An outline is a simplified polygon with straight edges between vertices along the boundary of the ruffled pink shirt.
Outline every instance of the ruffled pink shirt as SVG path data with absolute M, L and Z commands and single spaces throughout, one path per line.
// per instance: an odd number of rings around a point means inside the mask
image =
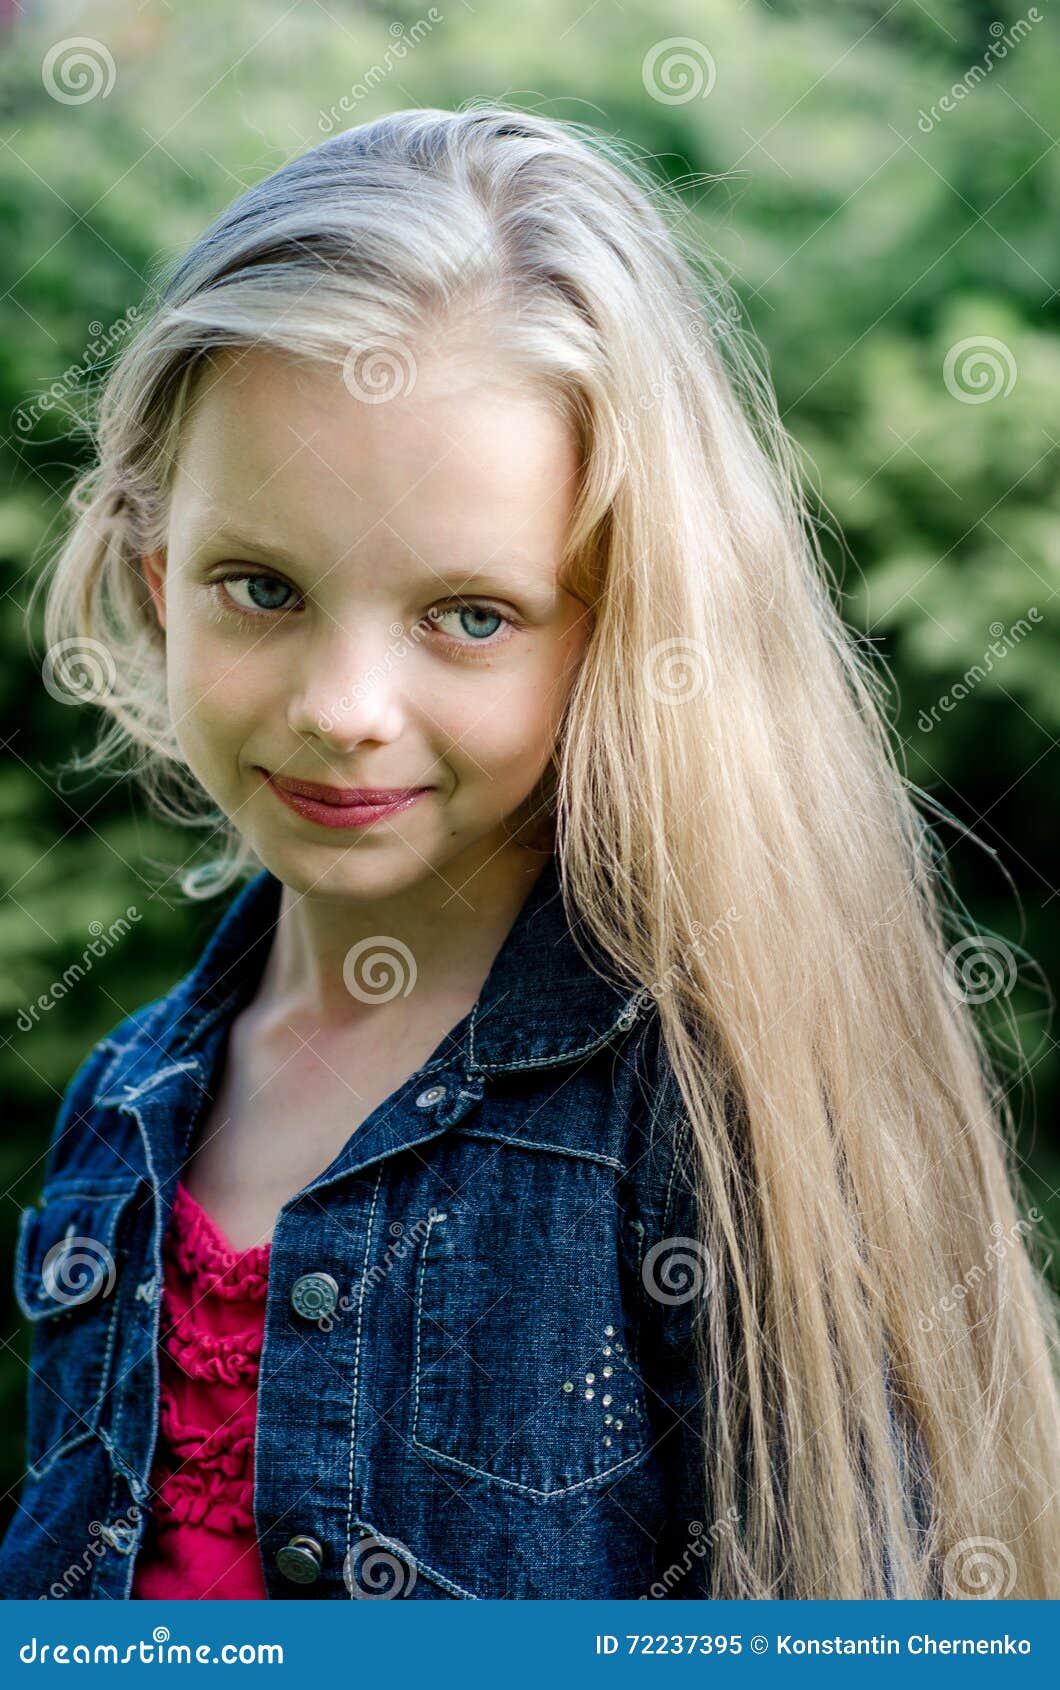
M 236 1252 L 184 1185 L 179 1181 L 163 1250 L 164 1275 L 161 1316 L 159 1434 L 151 1476 L 152 1510 L 136 1565 L 131 1594 L 133 1598 L 266 1598 L 253 1517 L 253 1451 L 270 1243 Z

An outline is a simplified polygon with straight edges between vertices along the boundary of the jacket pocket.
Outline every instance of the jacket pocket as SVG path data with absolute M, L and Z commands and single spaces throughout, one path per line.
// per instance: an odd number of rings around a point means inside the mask
M 643 1457 L 649 1443 L 649 1423 L 640 1375 L 628 1351 L 611 1233 L 601 1221 L 598 1250 L 584 1237 L 591 1224 L 541 1229 L 541 1215 L 534 1223 L 532 1206 L 506 1215 L 451 1201 L 432 1216 L 420 1247 L 415 1286 L 415 1347 L 411 1433 L 413 1443 L 427 1458 L 538 1502 L 548 1502 L 606 1482 Z M 595 1215 L 606 1214 L 607 1205 L 597 1203 Z
M 121 1256 L 120 1222 L 134 1191 L 111 1194 L 55 1191 L 22 1211 L 15 1264 L 15 1291 L 20 1310 L 33 1325 L 28 1388 L 27 1460 L 30 1476 L 38 1479 L 62 1454 L 97 1432 L 111 1378 L 117 1326 Z

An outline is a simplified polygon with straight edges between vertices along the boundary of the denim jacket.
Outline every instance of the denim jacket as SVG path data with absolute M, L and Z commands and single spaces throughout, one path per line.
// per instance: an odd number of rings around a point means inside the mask
M 359 1125 L 328 1167 L 282 1206 L 273 1232 L 258 1393 L 253 1504 L 261 1567 L 269 1598 L 587 1598 L 702 1595 L 714 1523 L 701 1491 L 700 1395 L 692 1347 L 692 1296 L 665 1267 L 671 1249 L 694 1276 L 695 1201 L 677 1089 L 661 1055 L 653 998 L 613 979 L 582 929 L 575 940 L 550 857 L 497 956 L 477 1002 L 418 1070 Z M 22 1211 L 15 1268 L 17 1302 L 32 1327 L 26 1472 L 18 1507 L 0 1547 L 0 1592 L 8 1597 L 128 1598 L 153 1494 L 149 1482 L 158 1429 L 161 1254 L 177 1184 L 220 1070 L 232 1021 L 259 983 L 279 910 L 281 882 L 263 870 L 232 899 L 196 966 L 168 994 L 133 1013 L 88 1054 L 62 1097 L 38 1202 Z

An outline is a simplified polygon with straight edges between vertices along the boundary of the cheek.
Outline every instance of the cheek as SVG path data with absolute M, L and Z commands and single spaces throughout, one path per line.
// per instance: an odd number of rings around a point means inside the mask
M 181 743 L 223 743 L 242 736 L 245 724 L 262 718 L 270 688 L 276 685 L 276 673 L 256 655 L 239 649 L 206 618 L 188 609 L 184 615 L 172 618 L 167 636 L 167 684 L 170 707 Z
M 529 664 L 518 675 L 502 675 L 500 668 L 479 686 L 449 693 L 447 706 L 436 707 L 434 720 L 452 746 L 451 761 L 462 764 L 467 778 L 502 783 L 506 790 L 537 779 L 547 763 L 574 677 L 566 652 L 551 650 L 546 659 Z

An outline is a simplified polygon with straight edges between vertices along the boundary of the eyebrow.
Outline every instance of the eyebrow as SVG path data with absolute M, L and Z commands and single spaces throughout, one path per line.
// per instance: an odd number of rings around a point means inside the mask
M 535 600 L 542 609 L 551 604 L 553 597 L 548 585 L 528 574 L 524 564 L 499 562 L 479 569 L 464 570 L 457 568 L 445 571 L 426 566 L 419 572 L 424 584 L 465 587 L 473 583 L 525 596 Z M 291 555 L 236 528 L 218 528 L 194 537 L 192 548 L 194 554 L 214 545 L 230 546 L 255 553 L 285 571 L 291 562 Z M 408 553 L 415 559 L 418 554 Z

